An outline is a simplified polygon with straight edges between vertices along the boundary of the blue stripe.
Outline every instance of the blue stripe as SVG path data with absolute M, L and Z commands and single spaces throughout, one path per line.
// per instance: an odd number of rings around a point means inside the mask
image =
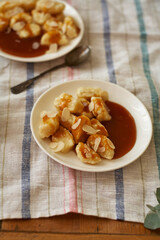
M 121 168 L 122 169 L 115 170 L 115 177 L 116 193 L 116 209 L 117 219 L 120 220 L 124 220 L 124 191 L 123 174 L 123 169 Z
M 110 82 L 116 83 L 116 79 L 113 61 L 112 58 L 112 54 L 110 38 L 110 30 L 109 17 L 108 8 L 106 0 L 101 0 L 103 17 L 104 25 L 104 40 L 106 56 L 107 64 L 108 68 L 108 72 L 110 80 Z M 115 176 L 116 194 L 116 211 L 117 219 L 122 220 L 124 220 L 124 193 L 123 174 L 123 170 L 121 169 L 119 169 L 115 171 Z
M 34 98 L 33 95 L 33 87 L 30 88 L 26 90 L 26 112 L 25 117 L 24 134 L 22 148 L 22 217 L 25 218 L 30 218 L 30 153 L 31 139 L 30 120 L 30 115 L 33 105 Z M 34 75 L 34 66 L 32 63 L 28 63 L 27 66 L 27 79 L 28 79 Z
M 141 48 L 142 54 L 143 66 L 144 72 L 150 88 L 152 105 L 153 111 L 153 121 L 154 119 L 153 127 L 154 139 L 156 152 L 157 162 L 159 173 L 159 179 L 160 177 L 160 124 L 159 107 L 159 103 L 158 94 L 154 85 L 154 83 L 152 79 L 150 70 L 149 57 L 147 43 L 147 35 L 143 18 L 143 13 L 140 1 L 139 0 L 135 0 L 136 10 L 137 10 L 137 14 L 139 25 L 140 32 Z
M 112 53 L 110 39 L 110 30 L 109 17 L 108 8 L 106 0 L 101 0 L 102 5 L 102 9 L 104 25 L 104 41 L 106 57 L 107 64 L 108 68 L 108 72 L 110 80 L 110 82 L 115 83 L 116 83 L 116 80 L 114 66 L 112 58 Z

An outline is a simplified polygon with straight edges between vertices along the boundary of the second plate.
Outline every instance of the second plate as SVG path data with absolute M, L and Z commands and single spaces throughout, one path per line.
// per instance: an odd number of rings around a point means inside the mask
M 84 33 L 84 24 L 82 19 L 80 15 L 72 6 L 67 3 L 63 1 L 59 0 L 59 2 L 63 2 L 65 4 L 64 15 L 73 17 L 76 23 L 80 30 L 80 32 L 78 36 L 75 39 L 71 40 L 69 44 L 60 48 L 56 53 L 52 53 L 46 54 L 36 57 L 30 57 L 28 58 L 15 56 L 4 52 L 1 49 L 0 52 L 0 56 L 2 56 L 12 60 L 14 60 L 22 62 L 42 62 L 56 59 L 65 55 L 71 51 L 79 44 L 83 37 Z

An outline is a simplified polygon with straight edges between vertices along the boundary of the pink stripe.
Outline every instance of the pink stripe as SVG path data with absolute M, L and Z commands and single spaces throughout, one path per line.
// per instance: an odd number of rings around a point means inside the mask
M 80 170 L 80 181 L 81 195 L 81 207 L 82 215 L 84 213 L 83 206 L 83 184 L 82 186 L 83 182 L 82 172 Z M 77 72 L 78 80 L 80 75 L 79 69 L 77 69 Z
M 64 213 L 66 213 L 65 204 L 65 173 L 64 166 L 62 164 L 63 175 L 63 179 L 64 193 L 64 204 L 63 202 L 64 208 Z
M 70 168 L 68 168 L 69 180 L 69 208 L 71 212 L 78 212 L 77 199 L 77 184 L 76 175 L 76 171 Z M 72 80 L 72 76 L 70 75 L 69 74 L 69 79 Z
M 76 175 L 76 171 L 70 168 L 68 168 L 69 178 L 69 205 L 70 211 L 74 212 L 78 212 L 77 199 L 77 186 Z M 72 68 L 68 68 L 68 81 L 73 80 L 74 76 L 74 70 Z
M 67 3 L 71 5 L 72 5 L 72 1 L 71 0 L 67 0 Z
M 65 195 L 65 169 L 63 165 L 62 164 L 63 178 L 63 183 L 64 191 L 63 189 L 64 199 L 63 205 L 64 207 L 64 213 L 66 213 L 65 202 L 66 198 Z M 64 78 L 64 68 L 62 73 L 63 79 L 63 83 L 65 81 Z
M 77 186 L 76 175 L 76 171 L 70 168 L 68 168 L 69 178 L 69 208 L 71 212 L 75 212 L 76 213 L 78 212 L 77 197 Z
M 68 80 L 73 80 L 74 76 L 74 70 L 72 68 L 68 67 Z
M 82 184 L 82 172 L 80 170 L 80 175 L 81 189 L 81 207 L 82 215 L 84 213 L 83 208 L 83 197 Z

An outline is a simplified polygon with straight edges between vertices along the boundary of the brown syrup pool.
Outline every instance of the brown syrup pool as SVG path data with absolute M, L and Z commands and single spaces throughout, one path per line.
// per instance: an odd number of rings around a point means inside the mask
M 15 56 L 28 58 L 26 57 L 35 57 L 43 55 L 48 49 L 48 47 L 46 46 L 41 46 L 40 43 L 41 36 L 24 39 L 19 38 L 19 36 L 13 31 L 9 29 L 5 30 L 7 31 L 1 32 L 0 33 L 0 49 L 4 52 Z M 39 45 L 39 47 L 35 49 L 34 50 L 33 45 Z
M 122 106 L 116 103 L 107 100 L 106 104 L 110 111 L 110 116 L 111 114 L 112 118 L 110 121 L 103 122 L 103 124 L 106 128 L 109 134 L 109 139 L 114 143 L 115 147 L 115 152 L 114 159 L 122 157 L 124 155 L 130 151 L 133 147 L 136 141 L 136 127 L 134 119 L 127 109 L 126 109 Z

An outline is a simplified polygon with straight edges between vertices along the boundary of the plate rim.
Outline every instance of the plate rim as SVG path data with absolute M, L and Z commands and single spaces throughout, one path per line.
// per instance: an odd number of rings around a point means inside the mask
M 34 105 L 31 112 L 30 119 L 30 126 L 32 134 L 34 138 L 34 139 L 42 151 L 46 154 L 52 159 L 57 162 L 63 165 L 76 170 L 87 172 L 108 172 L 112 171 L 125 167 L 129 165 L 135 161 L 141 156 L 143 155 L 143 154 L 147 149 L 151 141 L 153 133 L 153 126 L 151 118 L 149 113 L 145 105 L 132 93 L 128 90 L 121 86 L 117 84 L 102 80 L 90 79 L 85 79 L 87 80 L 82 79 L 78 79 L 76 80 L 72 80 L 67 82 L 55 83 L 53 87 L 48 88 L 45 92 L 40 95 L 34 104 Z M 150 127 L 150 129 L 148 141 L 143 150 L 138 154 L 137 154 L 136 158 L 129 162 L 122 164 L 121 167 L 117 167 L 110 169 L 101 169 L 103 170 L 98 169 L 89 169 L 90 166 L 92 168 L 92 165 L 86 165 L 89 166 L 88 169 L 83 169 L 75 166 L 71 166 L 71 165 L 65 162 L 63 162 L 50 154 L 39 142 L 35 135 L 33 128 L 32 120 L 33 120 L 34 109 L 35 109 L 38 103 L 41 99 L 45 95 L 49 92 L 53 90 L 54 88 L 69 84 L 70 83 L 87 82 L 85 81 L 89 82 L 89 81 L 97 83 L 100 82 L 104 83 L 111 86 L 112 87 L 113 86 L 122 90 L 128 93 L 138 101 L 141 105 L 145 111 L 147 115 L 149 121 Z M 121 106 L 125 107 L 124 105 Z
M 0 56 L 4 57 L 10 60 L 14 60 L 14 61 L 27 63 L 31 62 L 34 63 L 50 61 L 60 58 L 64 56 L 73 50 L 73 49 L 79 45 L 84 35 L 85 28 L 83 19 L 82 18 L 80 14 L 73 6 L 66 2 L 62 0 L 57 0 L 57 2 L 61 2 L 65 4 L 66 7 L 68 7 L 74 11 L 79 19 L 81 31 L 80 30 L 80 35 L 76 38 L 70 41 L 76 41 L 73 45 L 73 43 L 71 43 L 65 46 L 62 46 L 62 50 L 64 47 L 64 51 L 65 49 L 65 47 L 69 49 L 65 51 L 61 53 L 62 52 L 56 52 L 59 53 L 58 56 L 52 56 L 52 54 L 48 54 L 48 56 L 48 58 L 44 59 L 42 58 L 45 56 L 47 56 L 46 54 L 40 55 L 42 56 L 32 57 L 28 57 L 28 58 L 16 56 L 3 52 L 0 48 Z M 76 40 L 77 38 L 77 41 Z M 69 47 L 70 45 L 70 48 Z

